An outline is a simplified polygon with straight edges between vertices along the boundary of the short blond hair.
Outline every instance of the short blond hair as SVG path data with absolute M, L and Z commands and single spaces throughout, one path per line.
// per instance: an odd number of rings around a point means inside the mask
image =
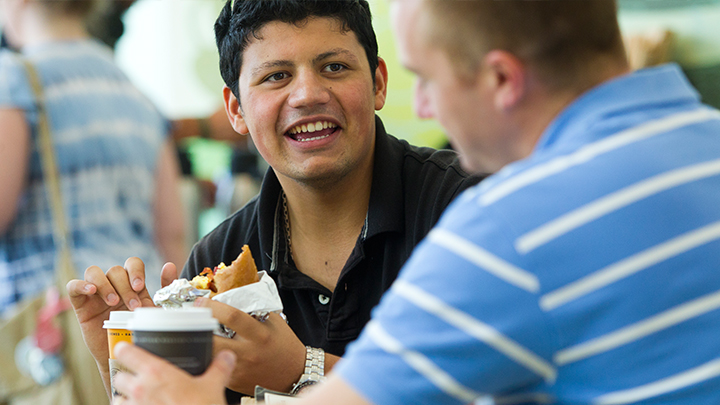
M 459 76 L 475 72 L 482 58 L 488 51 L 498 49 L 508 51 L 524 62 L 534 67 L 548 85 L 559 87 L 575 86 L 582 82 L 584 69 L 598 57 L 612 57 L 624 61 L 625 55 L 617 19 L 617 8 L 615 0 L 422 0 L 427 11 L 423 13 L 428 43 L 441 48 L 457 66 Z

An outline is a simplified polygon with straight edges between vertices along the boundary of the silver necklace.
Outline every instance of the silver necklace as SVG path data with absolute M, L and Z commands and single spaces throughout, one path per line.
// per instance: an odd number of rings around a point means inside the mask
M 283 207 L 284 220 L 286 235 L 286 242 L 288 247 L 288 251 L 291 258 L 293 255 L 292 248 L 290 223 L 287 204 L 287 200 L 286 195 L 284 191 L 281 192 Z

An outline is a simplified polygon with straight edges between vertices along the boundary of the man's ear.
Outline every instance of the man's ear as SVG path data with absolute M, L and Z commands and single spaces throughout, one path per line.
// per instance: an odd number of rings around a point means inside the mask
M 378 66 L 375 72 L 375 111 L 380 110 L 383 108 L 386 101 L 387 90 L 388 76 L 388 71 L 386 63 L 383 58 L 378 58 Z
M 492 92 L 493 102 L 495 106 L 498 110 L 507 110 L 511 109 L 517 105 L 526 93 L 527 77 L 526 67 L 519 59 L 509 52 L 498 50 L 493 50 L 486 54 L 482 63 L 483 67 L 482 72 L 485 85 L 489 85 Z
M 243 116 L 240 104 L 230 88 L 226 84 L 223 88 L 223 94 L 225 110 L 229 120 L 234 130 L 241 135 L 248 135 L 249 131 Z

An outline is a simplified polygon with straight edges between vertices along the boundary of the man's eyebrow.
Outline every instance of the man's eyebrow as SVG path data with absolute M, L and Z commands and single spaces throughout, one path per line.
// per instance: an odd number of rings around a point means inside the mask
M 255 77 L 255 76 L 263 74 L 265 71 L 274 69 L 279 68 L 286 68 L 291 67 L 295 64 L 288 60 L 277 60 L 265 62 L 256 67 L 253 68 L 251 72 L 251 77 Z
M 341 55 L 347 58 L 352 59 L 353 62 L 357 62 L 357 57 L 353 53 L 346 49 L 342 48 L 336 48 L 326 52 L 322 53 L 313 59 L 313 63 L 318 63 L 331 58 L 341 56 Z

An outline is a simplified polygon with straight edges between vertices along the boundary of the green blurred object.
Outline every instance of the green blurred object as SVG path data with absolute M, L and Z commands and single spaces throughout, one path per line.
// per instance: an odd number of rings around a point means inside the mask
M 197 138 L 189 138 L 181 141 L 180 148 L 187 150 L 187 154 L 191 164 L 192 177 L 207 180 L 215 182 L 220 176 L 229 171 L 232 150 L 227 144 L 220 142 L 207 139 Z M 197 237 L 201 238 L 211 231 L 225 219 L 225 215 L 220 209 L 216 208 L 201 209 L 197 208 L 201 211 L 197 213 Z M 197 241 L 196 238 L 193 243 Z
M 674 34 L 673 47 L 670 60 L 679 64 L 690 81 L 700 94 L 703 102 L 720 109 L 720 23 L 720 0 L 619 0 L 619 19 L 622 30 L 627 35 L 645 34 L 667 30 Z
M 397 57 L 390 19 L 389 5 L 387 0 L 369 0 L 370 5 L 373 16 L 373 25 L 377 38 L 380 56 L 386 61 L 389 75 L 388 82 L 388 93 L 384 108 L 376 113 L 382 118 L 387 132 L 414 145 L 438 148 L 444 146 L 447 142 L 447 137 L 437 121 L 433 119 L 421 119 L 416 116 L 413 110 L 413 104 L 415 76 L 403 68 Z
M 681 8 L 713 4 L 720 4 L 720 0 L 619 0 L 618 2 L 620 10 L 653 10 L 662 9 Z
M 227 218 L 225 214 L 221 209 L 217 208 L 209 208 L 200 212 L 199 217 L 198 231 L 200 239 L 206 235 L 215 228 L 223 221 Z
M 187 148 L 192 164 L 193 175 L 198 178 L 212 181 L 221 174 L 228 171 L 230 166 L 231 149 L 226 143 L 200 138 L 191 138 L 183 142 L 183 147 Z
M 689 68 L 684 69 L 685 72 L 689 80 L 701 95 L 703 103 L 710 105 L 716 108 L 720 109 L 720 64 L 717 65 L 701 67 Z

